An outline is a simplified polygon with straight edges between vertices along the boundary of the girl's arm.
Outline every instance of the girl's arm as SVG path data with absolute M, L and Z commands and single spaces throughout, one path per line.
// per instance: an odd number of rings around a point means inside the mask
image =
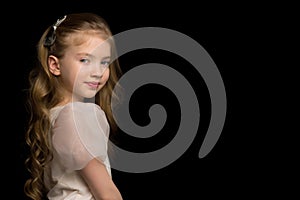
M 105 165 L 98 160 L 96 159 L 92 159 L 84 168 L 80 170 L 80 173 L 88 185 L 92 193 L 96 200 L 121 200 L 123 199 L 118 189 L 114 183 L 111 177 L 108 173 Z

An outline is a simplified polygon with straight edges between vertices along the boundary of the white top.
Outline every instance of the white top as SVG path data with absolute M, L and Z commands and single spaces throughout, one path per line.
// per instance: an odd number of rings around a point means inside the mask
M 74 102 L 61 106 L 56 107 L 50 110 L 51 124 L 52 128 L 49 140 L 53 148 L 53 159 L 45 171 L 45 184 L 49 191 L 47 197 L 51 200 L 68 200 L 72 199 L 81 200 L 92 200 L 94 199 L 88 187 L 77 171 L 85 167 L 90 160 L 97 158 L 105 164 L 108 171 L 111 177 L 111 170 L 107 152 L 107 146 L 109 134 L 109 126 L 104 112 L 98 105 L 91 103 Z

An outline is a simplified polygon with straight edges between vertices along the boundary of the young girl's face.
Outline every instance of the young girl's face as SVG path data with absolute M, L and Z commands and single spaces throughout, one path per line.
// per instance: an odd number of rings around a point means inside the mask
M 72 101 L 81 101 L 85 98 L 90 98 L 94 97 L 97 92 L 105 85 L 109 77 L 109 67 L 111 55 L 111 48 L 109 43 L 98 36 L 91 36 L 91 38 L 86 41 L 82 44 L 78 46 L 73 45 L 67 48 L 64 57 L 60 59 L 60 63 L 61 79 L 65 89 L 65 100 L 69 102 Z

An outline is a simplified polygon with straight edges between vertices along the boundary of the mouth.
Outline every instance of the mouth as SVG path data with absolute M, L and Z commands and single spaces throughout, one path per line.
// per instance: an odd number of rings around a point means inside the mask
M 85 82 L 88 86 L 89 87 L 93 89 L 97 89 L 99 87 L 100 83 L 101 82 Z

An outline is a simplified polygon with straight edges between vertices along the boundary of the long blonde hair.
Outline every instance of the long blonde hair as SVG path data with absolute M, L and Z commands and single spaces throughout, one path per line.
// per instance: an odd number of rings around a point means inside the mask
M 38 65 L 29 73 L 28 104 L 28 109 L 30 116 L 28 122 L 28 128 L 26 134 L 26 141 L 30 150 L 30 154 L 25 162 L 27 168 L 30 173 L 30 178 L 25 182 L 24 189 L 26 195 L 32 199 L 37 200 L 44 199 L 47 192 L 43 180 L 45 166 L 52 160 L 52 151 L 48 140 L 50 127 L 50 118 L 49 113 L 50 109 L 57 105 L 62 99 L 59 91 L 60 83 L 58 79 L 49 71 L 47 62 L 49 55 L 53 55 L 59 58 L 63 57 L 65 50 L 70 44 L 69 35 L 76 33 L 98 32 L 104 39 L 111 38 L 112 34 L 106 21 L 99 16 L 92 13 L 75 13 L 67 15 L 66 19 L 55 29 L 55 39 L 54 43 L 46 46 L 45 41 L 53 29 L 53 26 L 48 27 L 40 39 L 37 46 L 38 58 Z M 105 86 L 95 95 L 95 103 L 99 105 L 103 109 L 107 116 L 112 132 L 116 131 L 117 127 L 112 114 L 111 105 L 111 100 L 114 95 L 114 88 L 118 86 L 117 82 L 122 73 L 117 59 L 115 46 L 113 39 L 110 39 L 112 50 L 112 57 L 116 58 L 110 65 L 110 76 Z

